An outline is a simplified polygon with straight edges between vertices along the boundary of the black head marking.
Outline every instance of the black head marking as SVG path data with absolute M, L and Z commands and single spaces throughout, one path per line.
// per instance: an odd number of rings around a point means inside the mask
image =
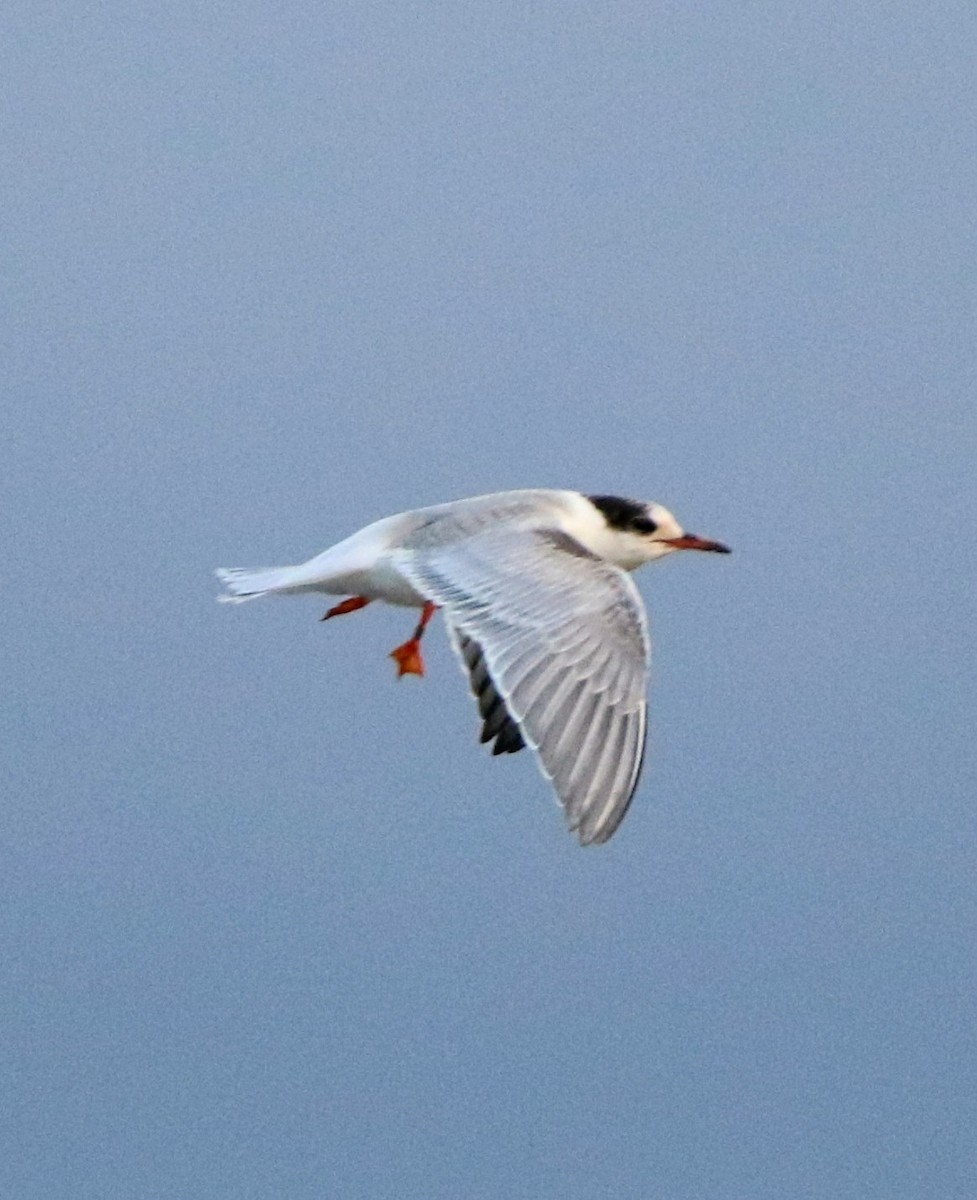
M 608 526 L 613 529 L 644 534 L 654 533 L 657 528 L 656 523 L 647 516 L 647 505 L 636 501 L 615 496 L 599 495 L 591 495 L 586 498 L 602 513 Z

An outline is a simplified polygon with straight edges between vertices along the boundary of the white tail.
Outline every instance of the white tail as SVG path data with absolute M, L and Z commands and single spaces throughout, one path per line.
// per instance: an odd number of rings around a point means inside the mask
M 237 603 L 256 598 L 267 593 L 285 590 L 287 586 L 287 581 L 293 569 L 289 567 L 245 569 L 241 568 L 218 569 L 214 572 L 227 589 L 229 594 L 217 596 L 218 601 Z

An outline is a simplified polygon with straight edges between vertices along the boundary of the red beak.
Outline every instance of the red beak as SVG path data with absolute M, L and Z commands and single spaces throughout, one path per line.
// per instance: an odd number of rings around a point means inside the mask
M 699 537 L 693 534 L 686 533 L 680 537 L 669 539 L 661 539 L 664 544 L 683 550 L 699 550 L 727 554 L 731 552 L 729 548 L 721 543 Z

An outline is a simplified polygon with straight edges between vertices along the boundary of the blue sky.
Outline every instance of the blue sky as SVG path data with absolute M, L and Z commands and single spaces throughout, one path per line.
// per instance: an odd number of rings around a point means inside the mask
M 0 925 L 4 1094 L 0 1190 L 15 1197 L 711 1198 L 972 1197 L 975 1189 L 975 552 L 975 18 L 971 5 L 542 3 L 362 3 L 7 7 L 3 22 L 3 439 L 0 506 L 4 551 Z M 375 608 L 324 627 L 311 599 L 218 607 L 213 566 L 301 560 L 388 511 L 518 486 L 560 486 L 658 499 L 734 556 L 681 556 L 636 577 L 649 606 L 655 655 L 649 764 L 627 822 L 607 847 L 579 849 L 526 754 L 493 761 L 476 745 L 477 717 L 440 628 L 431 627 L 427 679 L 395 682 L 386 652 L 409 633 L 410 614 Z

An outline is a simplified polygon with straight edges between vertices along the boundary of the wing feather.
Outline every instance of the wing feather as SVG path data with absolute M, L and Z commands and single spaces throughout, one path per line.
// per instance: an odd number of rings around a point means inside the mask
M 483 721 L 481 740 L 494 743 L 493 753 L 512 753 L 529 744 L 563 805 L 568 823 L 583 844 L 608 840 L 623 819 L 638 782 L 646 739 L 646 690 L 650 653 L 644 609 L 628 574 L 594 556 L 559 530 L 515 529 L 498 525 L 439 539 L 436 529 L 426 528 L 422 539 L 396 552 L 397 564 L 418 591 L 443 608 L 452 643 L 465 669 Z
M 481 648 L 473 639 L 458 635 L 456 649 L 469 671 L 471 687 L 479 706 L 479 711 L 484 723 L 480 739 L 483 744 L 494 740 L 493 754 L 518 752 L 525 744 L 520 734 L 518 726 L 514 723 L 501 696 L 498 692 L 485 664 Z

